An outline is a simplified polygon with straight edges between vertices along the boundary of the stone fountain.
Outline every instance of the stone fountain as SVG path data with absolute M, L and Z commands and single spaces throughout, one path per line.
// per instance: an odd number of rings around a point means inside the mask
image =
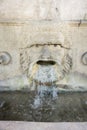
M 62 18 L 63 14 L 59 11 L 64 11 L 60 9 L 60 2 L 56 1 L 48 0 L 44 2 L 40 1 L 36 2 L 36 1 L 31 2 L 32 4 L 29 3 L 30 1 L 25 0 L 23 5 L 22 2 L 15 3 L 16 0 L 12 3 L 11 2 L 12 7 L 8 4 L 3 0 L 2 0 L 0 7 L 0 19 L 1 17 L 0 24 L 0 120 L 20 121 L 51 122 L 87 122 L 87 61 L 87 22 L 83 20 L 83 23 L 81 20 L 77 21 L 64 21 L 60 20 L 60 16 Z M 3 127 L 3 122 L 0 122 L 1 128 Z M 9 122 L 7 122 L 6 127 L 9 127 Z M 20 11 L 18 11 L 20 4 L 21 6 Z M 84 19 L 87 20 L 85 13 Z M 28 8 L 24 9 L 28 4 Z M 12 11 L 11 13 L 10 8 Z
M 86 117 L 87 113 L 86 112 L 87 106 L 86 102 L 87 98 L 86 93 L 86 89 L 85 84 L 82 86 L 75 86 L 72 81 L 74 77 L 73 66 L 73 51 L 71 38 L 70 27 L 69 25 L 63 22 L 56 23 L 52 22 L 51 21 L 49 26 L 49 22 L 45 21 L 46 22 L 38 23 L 27 23 L 21 28 L 23 31 L 20 38 L 24 38 L 23 39 L 19 39 L 17 40 L 21 42 L 16 46 L 17 48 L 19 44 L 20 45 L 17 51 L 17 53 L 13 51 L 2 51 L 1 56 L 1 67 L 3 72 L 3 68 L 7 69 L 9 72 L 8 68 L 12 66 L 13 62 L 15 66 L 15 64 L 14 60 L 15 60 L 19 68 L 19 70 L 14 72 L 14 70 L 11 71 L 15 73 L 8 74 L 6 78 L 5 79 L 4 74 L 2 76 L 1 74 L 1 79 L 4 79 L 0 81 L 1 85 L 1 90 L 2 90 L 0 94 L 1 99 L 0 104 L 0 115 L 1 115 L 0 119 L 3 120 L 19 120 L 48 122 L 63 121 L 86 121 Z M 84 63 L 86 62 L 85 57 L 86 54 L 84 54 L 81 59 Z M 18 71 L 20 71 L 20 75 L 17 76 Z M 11 111 L 11 115 L 9 117 L 8 115 Z M 13 67 L 16 71 L 17 67 L 16 65 L 16 68 Z M 82 78 L 85 79 L 85 77 Z M 79 110 L 79 115 L 78 113 Z M 82 115 L 81 113 L 82 110 Z

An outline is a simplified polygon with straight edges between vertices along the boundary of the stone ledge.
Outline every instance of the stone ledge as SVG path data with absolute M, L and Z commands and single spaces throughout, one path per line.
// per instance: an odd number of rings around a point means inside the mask
M 0 124 L 0 130 L 87 130 L 87 122 L 80 122 L 82 123 L 78 122 L 76 123 L 74 122 L 75 123 L 70 122 L 56 123 L 44 123 L 38 122 L 40 123 L 36 122 L 38 123 L 34 122 L 25 122 L 11 121 L 1 121 Z
M 53 23 L 57 23 L 55 24 L 62 22 L 60 23 L 65 23 L 70 25 L 72 27 L 87 27 L 87 20 L 65 20 L 61 21 L 53 20 L 36 20 L 32 21 L 34 20 L 20 19 L 1 19 L 0 21 L 0 25 L 9 26 L 16 26 L 29 25 L 30 23 L 37 24 L 42 22 L 43 23 L 50 23 L 48 22 Z

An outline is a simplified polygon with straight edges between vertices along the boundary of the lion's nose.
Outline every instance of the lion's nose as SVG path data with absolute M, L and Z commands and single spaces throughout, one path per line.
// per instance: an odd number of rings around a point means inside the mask
M 47 45 L 45 45 L 42 49 L 42 50 L 41 54 L 42 52 L 41 57 L 43 59 L 49 59 L 51 57 L 51 53 Z

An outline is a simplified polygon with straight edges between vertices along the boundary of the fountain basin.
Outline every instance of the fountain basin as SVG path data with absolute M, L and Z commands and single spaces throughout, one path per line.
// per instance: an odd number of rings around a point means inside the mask
M 27 121 L 44 122 L 86 122 L 87 120 L 87 92 L 73 92 L 59 93 L 58 96 L 57 100 L 53 100 L 49 102 L 44 103 L 44 105 L 37 108 L 32 108 L 36 94 L 36 92 L 34 91 L 29 92 L 25 91 L 2 91 L 4 92 L 0 92 L 0 120 L 3 121 L 7 121 L 5 120 L 12 121 Z

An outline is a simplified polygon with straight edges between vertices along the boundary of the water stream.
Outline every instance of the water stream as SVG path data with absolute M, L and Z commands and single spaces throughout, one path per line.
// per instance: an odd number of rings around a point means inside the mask
M 54 106 L 53 102 L 57 100 L 58 100 L 58 91 L 56 87 L 54 86 L 48 87 L 50 86 L 38 86 L 37 93 L 34 100 L 33 108 L 43 107 L 44 104 L 46 104 L 46 106 L 49 105 L 52 107 Z
M 43 107 L 44 104 L 49 105 L 52 107 L 53 107 L 53 103 L 52 102 L 57 99 L 58 99 L 58 91 L 56 87 L 55 82 L 57 79 L 56 73 L 54 67 L 51 65 L 48 64 L 44 65 L 39 65 L 39 68 L 34 78 L 37 84 L 36 83 L 37 88 L 36 95 L 34 101 L 33 108 Z M 35 86 L 35 83 L 34 84 Z

